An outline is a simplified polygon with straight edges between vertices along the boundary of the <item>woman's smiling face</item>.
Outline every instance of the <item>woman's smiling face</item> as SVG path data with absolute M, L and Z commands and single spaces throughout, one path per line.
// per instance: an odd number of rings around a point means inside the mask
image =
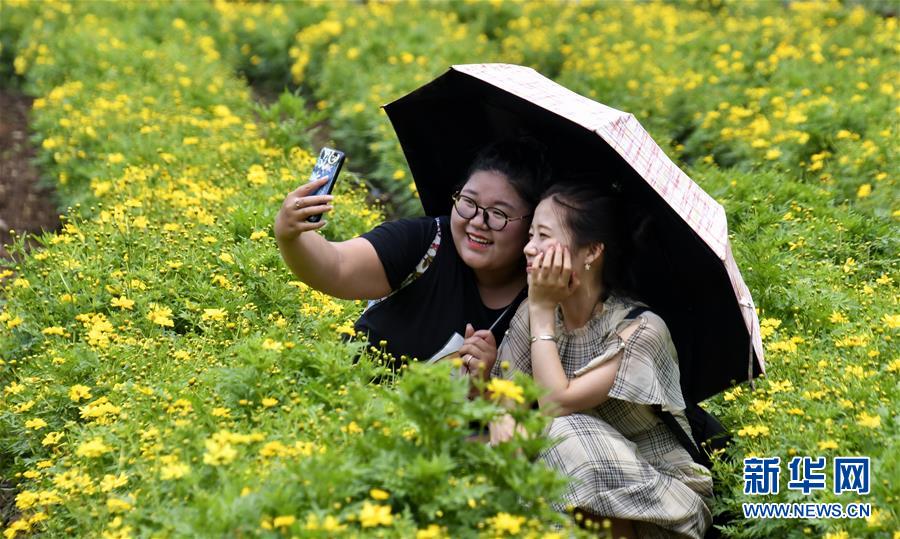
M 570 232 L 563 218 L 563 212 L 568 210 L 562 207 L 554 201 L 552 197 L 542 199 L 536 208 L 528 232 L 528 240 L 523 251 L 526 257 L 526 271 L 530 273 L 535 259 L 539 253 L 545 253 L 552 247 L 568 247 L 570 252 L 572 267 L 577 273 L 579 268 L 583 267 L 589 257 L 590 249 L 586 247 L 578 249 L 573 247 Z M 595 257 L 590 257 L 592 261 Z
M 461 258 L 468 266 L 477 271 L 507 270 L 521 263 L 522 249 L 527 239 L 528 219 L 510 220 L 502 230 L 494 230 L 488 227 L 484 220 L 484 211 L 479 208 L 474 217 L 467 219 L 460 216 L 455 207 L 451 212 L 451 229 L 455 245 Z M 482 208 L 495 208 L 502 211 L 511 219 L 530 214 L 532 210 L 516 191 L 503 174 L 493 171 L 475 171 L 461 189 L 460 194 L 469 198 Z M 491 226 L 498 225 L 492 221 Z

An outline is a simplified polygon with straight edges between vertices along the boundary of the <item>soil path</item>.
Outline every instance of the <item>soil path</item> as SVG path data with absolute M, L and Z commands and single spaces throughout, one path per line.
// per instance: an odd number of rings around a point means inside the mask
M 32 163 L 36 150 L 29 141 L 28 116 L 33 100 L 29 97 L 8 89 L 0 89 L 0 258 L 10 258 L 5 246 L 11 239 L 10 230 L 15 230 L 17 235 L 31 235 L 58 229 L 59 223 L 55 194 L 52 189 L 38 185 L 39 173 Z

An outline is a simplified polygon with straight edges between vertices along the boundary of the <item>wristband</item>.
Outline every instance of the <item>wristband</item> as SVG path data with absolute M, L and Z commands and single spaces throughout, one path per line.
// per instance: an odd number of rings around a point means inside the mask
M 557 337 L 554 335 L 545 334 L 545 335 L 532 336 L 530 339 L 530 343 L 534 343 L 538 341 L 550 341 L 557 342 Z

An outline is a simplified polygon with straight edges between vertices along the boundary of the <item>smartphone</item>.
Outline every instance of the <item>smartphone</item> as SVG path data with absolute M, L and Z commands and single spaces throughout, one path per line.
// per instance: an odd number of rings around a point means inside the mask
M 345 159 L 345 154 L 339 150 L 323 147 L 316 162 L 310 177 L 311 181 L 327 176 L 329 180 L 315 192 L 310 196 L 331 194 L 336 180 L 339 174 Z M 320 214 L 311 216 L 306 220 L 309 222 L 319 222 L 322 216 Z

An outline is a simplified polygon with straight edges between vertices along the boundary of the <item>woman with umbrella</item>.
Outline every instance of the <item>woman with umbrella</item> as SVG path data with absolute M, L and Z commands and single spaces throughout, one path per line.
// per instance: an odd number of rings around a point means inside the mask
M 367 335 L 370 343 L 382 345 L 396 358 L 430 359 L 453 335 L 464 334 L 464 342 L 458 350 L 468 371 L 489 373 L 496 356 L 496 347 L 520 301 L 525 297 L 526 279 L 522 249 L 526 242 L 529 219 L 549 172 L 541 151 L 532 140 L 505 140 L 488 146 L 479 153 L 452 198 L 453 208 L 449 216 L 404 219 L 383 224 L 355 239 L 333 243 L 314 232 L 326 222 L 308 223 L 308 217 L 331 211 L 332 196 L 310 196 L 324 181 L 317 180 L 288 193 L 274 223 L 278 247 L 287 265 L 300 280 L 320 291 L 345 299 L 386 299 L 372 303 L 356 323 L 356 330 Z
M 542 456 L 549 465 L 574 479 L 564 495 L 564 504 L 595 518 L 613 518 L 613 534 L 643 537 L 674 536 L 703 537 L 712 520 L 707 503 L 712 494 L 712 481 L 708 470 L 695 462 L 668 426 L 659 420 L 652 407 L 659 406 L 688 428 L 676 350 L 664 320 L 628 295 L 630 269 L 642 261 L 633 248 L 644 227 L 636 227 L 638 237 L 629 240 L 622 233 L 625 217 L 622 202 L 590 185 L 573 184 L 552 186 L 536 208 L 524 253 L 527 257 L 529 292 L 513 319 L 493 374 L 506 377 L 517 370 L 532 375 L 548 392 L 538 403 L 554 417 L 547 435 L 561 442 Z M 511 424 L 494 431 L 494 443 L 511 436 Z M 504 373 L 500 367 L 507 361 L 511 369 Z

